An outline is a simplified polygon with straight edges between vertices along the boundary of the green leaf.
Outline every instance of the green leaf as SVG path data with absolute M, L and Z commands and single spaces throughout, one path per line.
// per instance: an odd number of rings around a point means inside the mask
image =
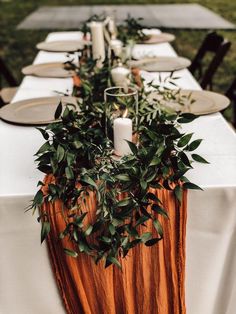
M 81 216 L 77 216 L 74 221 L 75 224 L 81 228 L 83 226 L 82 222 L 85 217 L 87 214 L 87 212 L 84 212 Z
M 115 178 L 121 181 L 125 181 L 126 182 L 130 181 L 130 177 L 128 175 L 124 174 L 119 174 L 115 176 Z
M 132 142 L 127 140 L 126 141 L 128 144 L 130 148 L 130 149 L 134 155 L 137 155 L 138 151 L 138 150 L 137 146 Z
M 152 219 L 152 217 L 150 213 L 148 212 L 144 206 L 141 206 L 140 209 L 142 213 L 142 214 L 151 219 Z
M 78 257 L 78 253 L 73 250 L 68 249 L 64 248 L 64 252 L 68 255 L 75 258 Z
M 209 162 L 199 155 L 197 154 L 192 154 L 191 156 L 193 159 L 194 160 L 198 162 L 203 163 L 209 164 Z
M 58 165 L 59 166 L 57 161 L 56 158 L 50 158 L 50 161 L 53 172 L 53 174 L 57 174 L 56 173 L 58 169 Z
M 141 216 L 136 222 L 135 227 L 146 222 L 148 219 L 149 221 L 149 217 L 145 216 Z
M 76 229 L 75 231 L 74 229 L 73 233 L 73 237 L 76 242 L 80 241 L 79 240 L 79 235 Z M 63 236 L 64 238 L 64 235 Z
M 149 194 L 148 192 L 146 196 L 149 200 L 150 199 L 154 201 L 159 202 L 159 200 L 157 196 L 153 193 L 149 192 Z
M 144 190 L 148 189 L 147 188 L 147 182 L 141 179 L 140 182 L 141 188 Z
M 154 238 L 150 240 L 149 240 L 146 242 L 145 243 L 146 246 L 153 246 L 154 245 L 162 239 L 160 238 Z
M 155 220 L 154 220 L 153 224 L 156 230 L 160 236 L 161 237 L 163 237 L 163 229 L 159 221 L 157 219 Z
M 49 142 L 45 142 L 39 149 L 36 154 L 37 155 L 44 153 L 48 151 L 49 151 L 53 150 L 51 148 L 51 146 Z
M 155 171 L 152 171 L 151 175 L 150 173 L 149 176 L 146 177 L 146 180 L 148 183 L 154 180 L 155 178 L 156 180 L 157 175 Z
M 109 237 L 103 236 L 98 239 L 101 241 L 107 243 L 111 243 L 111 239 Z
M 54 116 L 55 120 L 59 119 L 60 115 L 61 117 L 62 109 L 62 102 L 60 101 L 56 109 L 55 114 Z
M 191 138 L 193 135 L 193 133 L 189 133 L 191 134 L 187 134 L 181 137 L 180 140 L 179 140 L 177 145 L 179 146 L 177 147 L 183 147 L 187 145 L 191 139 Z
M 174 190 L 174 192 L 175 196 L 180 203 L 181 203 L 182 199 L 182 188 L 181 187 L 177 185 Z
M 152 160 L 150 164 L 150 166 L 155 166 L 161 163 L 161 159 L 159 157 L 155 156 Z
M 118 207 L 126 207 L 128 205 L 133 205 L 133 200 L 131 198 L 128 198 L 124 199 L 120 201 L 115 205 Z
M 93 227 L 92 225 L 88 225 L 88 226 L 85 232 L 84 231 L 85 236 L 88 236 L 92 233 Z
M 167 179 L 163 181 L 163 184 L 164 188 L 171 191 L 172 190 L 172 186 L 171 188 L 170 183 L 168 179 Z
M 67 153 L 66 155 L 66 159 L 68 166 L 72 166 L 75 160 L 76 156 L 72 153 Z
M 191 168 L 192 167 L 188 157 L 183 151 L 179 153 L 179 157 L 180 157 L 182 162 L 187 166 Z M 187 170 L 185 169 L 187 168 L 183 169 L 183 170 Z
M 141 238 L 142 242 L 145 242 L 151 238 L 152 234 L 151 232 L 146 232 L 142 234 L 140 238 Z
M 96 188 L 94 189 L 97 189 L 97 185 L 93 179 L 87 175 L 83 176 L 81 176 L 80 181 L 84 182 L 85 183 L 94 187 Z
M 186 149 L 189 151 L 192 151 L 196 149 L 197 147 L 198 149 L 198 147 L 202 141 L 202 139 L 197 139 L 199 140 L 196 140 L 190 143 Z
M 167 213 L 163 208 L 156 204 L 153 204 L 152 206 L 152 210 L 153 210 L 157 213 L 164 216 L 164 217 L 169 218 L 168 214 Z
M 57 195 L 58 187 L 54 184 L 49 184 L 48 186 L 50 193 L 55 195 L 56 193 Z
M 76 140 L 73 142 L 74 147 L 77 149 L 81 148 L 83 145 L 81 142 L 82 141 Z
M 56 153 L 56 156 L 58 163 L 62 161 L 64 157 L 65 153 L 65 152 L 64 148 L 60 145 L 58 145 Z
M 48 132 L 41 128 L 35 128 L 40 131 L 44 139 L 47 140 L 49 139 L 49 134 L 47 133 Z
M 47 165 L 41 165 L 37 167 L 39 171 L 44 172 L 42 173 L 50 174 L 52 171 L 51 167 Z
M 116 232 L 116 230 L 114 226 L 115 225 L 109 224 L 109 227 L 108 227 L 111 234 L 112 235 L 114 235 Z
M 173 174 L 173 178 L 175 181 L 181 179 L 184 174 L 190 169 L 186 168 L 181 170 L 176 171 L 174 175 Z
M 39 190 L 34 197 L 33 203 L 38 206 L 42 205 L 43 201 L 43 192 L 40 190 Z
M 89 250 L 88 246 L 87 245 L 84 241 L 79 241 L 79 244 L 78 244 L 80 252 L 82 253 L 83 252 L 88 252 Z
M 129 243 L 129 248 L 133 248 L 134 247 L 141 242 L 141 239 L 136 239 L 132 241 Z
M 43 223 L 42 221 L 41 234 L 41 243 L 43 243 L 43 242 L 46 238 L 50 231 L 50 223 L 48 221 L 44 221 Z
M 69 109 L 67 105 L 63 113 L 63 114 L 62 118 L 63 116 L 63 120 L 67 120 L 69 117 L 70 110 Z
M 110 256 L 108 256 L 106 260 L 113 264 L 114 264 L 120 268 L 121 270 L 121 265 L 118 260 L 114 257 Z M 109 266 L 104 266 L 106 267 L 110 266 L 108 265 Z
M 70 180 L 74 179 L 74 173 L 72 168 L 70 167 L 66 167 L 65 170 L 65 174 L 67 179 Z
M 122 219 L 114 218 L 112 219 L 112 223 L 115 227 L 116 226 L 120 225 L 123 221 Z
M 186 182 L 183 184 L 183 188 L 186 189 L 191 189 L 202 190 L 202 188 L 195 184 L 190 182 Z
M 195 115 L 190 113 L 184 113 L 180 115 L 180 119 L 179 117 L 177 121 L 179 123 L 189 123 L 196 119 L 197 118 L 199 117 Z

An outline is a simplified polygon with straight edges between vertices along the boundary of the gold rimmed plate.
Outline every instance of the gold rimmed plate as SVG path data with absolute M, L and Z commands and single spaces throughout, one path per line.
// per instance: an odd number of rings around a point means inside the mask
M 159 101 L 160 105 L 169 110 L 177 112 L 190 113 L 197 115 L 204 115 L 214 113 L 223 110 L 229 106 L 230 100 L 225 96 L 221 94 L 209 91 L 203 90 L 181 90 L 176 92 L 175 99 L 169 100 L 164 99 L 163 95 L 159 93 L 155 92 L 152 93 L 148 96 L 150 101 Z
M 22 73 L 25 75 L 30 75 L 40 77 L 59 78 L 64 78 L 71 77 L 75 75 L 74 71 L 66 69 L 66 65 L 63 63 L 57 62 L 53 62 L 51 63 L 47 63 L 31 65 L 27 66 L 22 69 Z
M 26 125 L 45 125 L 56 121 L 54 117 L 56 109 L 61 101 L 64 108 L 66 105 L 73 106 L 76 110 L 77 106 L 77 100 L 75 97 L 67 96 L 54 96 L 52 97 L 47 97 L 28 99 L 20 101 L 6 105 L 0 109 L 0 118 L 8 122 L 17 124 Z
M 62 41 L 43 42 L 37 44 L 36 46 L 38 50 L 41 50 L 51 52 L 75 52 L 84 48 L 85 44 L 89 44 L 89 42 L 82 40 L 64 40 Z
M 145 39 L 137 43 L 140 44 L 159 44 L 163 43 L 172 42 L 174 39 L 175 41 L 175 36 L 173 34 L 167 33 L 161 33 L 157 34 L 153 34 L 147 35 Z
M 144 58 L 137 60 L 131 60 L 129 63 L 130 66 L 133 67 L 150 72 L 171 72 L 179 70 L 186 68 L 190 66 L 191 62 L 189 59 L 181 57 L 170 57 L 158 56 L 160 57 Z

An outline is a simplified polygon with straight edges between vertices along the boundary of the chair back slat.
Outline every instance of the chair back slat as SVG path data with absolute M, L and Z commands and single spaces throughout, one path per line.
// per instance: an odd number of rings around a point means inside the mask
M 204 89 L 208 87 L 212 88 L 212 80 L 215 73 L 217 69 L 220 65 L 229 49 L 231 45 L 231 43 L 223 38 L 223 36 L 219 35 L 215 32 L 212 32 L 207 35 L 198 51 L 189 68 L 192 74 L 198 79 L 200 84 Z M 205 72 L 202 71 L 202 67 L 203 61 L 207 53 L 214 54 L 214 55 Z
M 222 62 L 225 56 L 230 48 L 231 44 L 232 43 L 228 41 L 224 41 L 220 46 L 218 49 L 218 50 L 214 57 L 210 63 L 207 69 L 203 75 L 201 80 L 200 83 L 201 87 L 204 89 L 205 89 L 209 86 L 211 90 L 212 88 L 212 80 L 215 73 Z
M 235 78 L 231 85 L 225 94 L 231 101 L 231 103 L 233 110 L 233 125 L 236 130 L 236 78 Z

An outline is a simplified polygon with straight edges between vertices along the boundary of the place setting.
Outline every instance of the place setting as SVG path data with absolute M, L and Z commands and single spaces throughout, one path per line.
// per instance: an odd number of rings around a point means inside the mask
M 67 63 L 56 62 L 53 62 L 49 63 L 35 64 L 27 66 L 22 69 L 22 73 L 25 75 L 31 75 L 39 77 L 58 78 L 65 78 L 72 77 L 76 74 L 75 73 L 70 67 L 68 69 Z
M 57 40 L 59 41 L 42 42 L 37 44 L 36 47 L 39 51 L 40 50 L 48 52 L 59 52 L 57 53 L 66 52 L 76 52 L 83 49 L 85 45 L 89 45 L 91 44 L 90 41 L 82 40 L 60 40 L 62 41 Z
M 128 62 L 128 66 L 138 68 L 145 71 L 150 72 L 172 72 L 184 69 L 190 66 L 191 62 L 189 59 L 181 57 L 173 57 L 160 56 L 156 57 L 150 57 L 142 58 L 138 60 L 131 60 Z
M 56 122 L 55 116 L 55 112 L 59 104 L 61 103 L 64 109 L 67 105 L 75 109 L 73 110 L 79 110 L 77 100 L 75 97 L 69 96 L 53 96 L 49 97 L 42 97 L 30 99 L 23 100 L 15 102 L 1 108 L 0 109 L 0 118 L 5 121 L 10 123 L 28 126 L 41 125 L 47 125 Z
M 161 32 L 159 30 L 155 30 L 143 29 L 142 32 L 144 34 L 142 39 L 137 40 L 137 44 L 151 45 L 156 44 L 169 43 L 175 40 L 175 36 L 174 35 L 169 33 Z
M 155 92 L 151 92 L 148 96 L 150 102 L 158 101 L 162 107 L 168 110 L 175 112 L 189 113 L 197 115 L 206 115 L 214 113 L 219 112 L 225 109 L 229 106 L 230 102 L 229 98 L 221 94 L 210 91 L 202 90 L 188 90 L 180 89 L 182 90 L 177 90 L 173 99 L 166 99 L 166 92 L 159 93 Z

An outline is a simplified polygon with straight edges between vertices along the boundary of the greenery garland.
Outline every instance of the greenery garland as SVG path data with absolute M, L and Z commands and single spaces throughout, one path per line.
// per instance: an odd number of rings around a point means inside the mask
M 205 159 L 192 152 L 200 145 L 201 140 L 191 140 L 193 134 L 187 134 L 181 133 L 180 123 L 189 123 L 197 117 L 192 114 L 171 112 L 163 109 L 160 99 L 150 101 L 149 97 L 150 92 L 145 92 L 143 88 L 139 90 L 139 109 L 138 116 L 139 124 L 135 130 L 138 143 L 129 143 L 132 153 L 117 160 L 113 157 L 112 126 L 111 116 L 105 118 L 109 120 L 110 138 L 105 136 L 105 124 L 103 96 L 103 90 L 111 84 L 109 69 L 109 64 L 105 62 L 102 69 L 97 69 L 94 61 L 89 61 L 78 68 L 74 68 L 80 80 L 73 93 L 80 97 L 78 103 L 78 108 L 71 109 L 69 105 L 64 109 L 59 105 L 55 114 L 55 118 L 61 121 L 48 125 L 45 129 L 38 128 L 44 138 L 45 142 L 36 153 L 39 170 L 46 174 L 53 174 L 55 182 L 48 185 L 48 193 L 44 195 L 41 188 L 35 196 L 31 206 L 34 210 L 38 209 L 41 214 L 39 218 L 42 222 L 41 241 L 45 239 L 50 231 L 50 225 L 48 215 L 41 211 L 43 203 L 61 200 L 65 208 L 65 217 L 66 229 L 58 236 L 62 238 L 67 237 L 75 244 L 75 251 L 64 248 L 66 253 L 75 257 L 82 253 L 90 255 L 97 262 L 101 259 L 105 260 L 105 267 L 114 264 L 120 267 L 118 257 L 125 257 L 132 248 L 141 243 L 151 247 L 163 238 L 162 227 L 158 219 L 159 215 L 168 217 L 166 210 L 151 188 L 160 189 L 166 189 L 172 191 L 179 202 L 181 202 L 183 189 L 201 189 L 196 185 L 188 181 L 184 174 L 191 168 L 193 160 L 200 162 L 207 163 Z M 97 209 L 95 223 L 86 226 L 83 221 L 87 214 L 80 206 L 85 201 L 90 190 L 96 194 Z M 154 85 L 150 82 L 150 87 L 167 99 L 176 99 L 178 91 L 174 91 L 160 85 Z M 139 226 L 151 220 L 158 235 L 154 237 L 151 232 L 141 232 Z M 95 235 L 96 241 L 90 242 L 90 235 Z M 173 74 L 168 81 L 175 84 Z M 39 185 L 43 187 L 44 183 L 40 181 Z M 125 192 L 125 198 L 120 198 Z

